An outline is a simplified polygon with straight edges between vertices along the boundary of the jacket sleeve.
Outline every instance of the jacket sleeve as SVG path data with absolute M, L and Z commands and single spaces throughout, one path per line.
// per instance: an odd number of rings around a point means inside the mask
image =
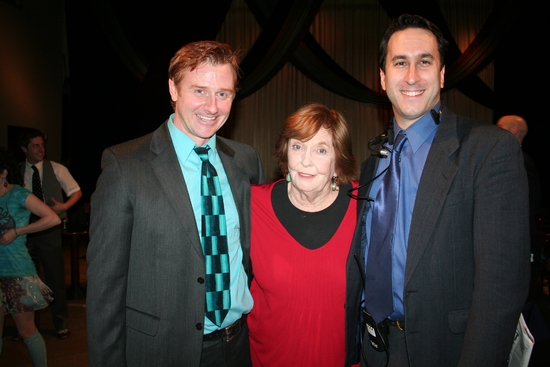
M 132 224 L 132 212 L 130 202 L 128 198 L 128 186 L 115 155 L 112 150 L 108 149 L 103 152 L 102 163 L 102 172 L 98 180 L 96 189 L 91 198 L 90 237 L 87 253 L 88 268 L 87 275 L 88 284 L 87 293 L 87 331 L 89 363 L 91 367 L 126 366 L 126 348 L 125 305 Z
M 475 177 L 473 210 L 474 272 L 474 289 L 459 366 L 504 366 L 512 344 L 515 328 L 526 299 L 529 284 L 530 268 L 529 258 L 528 189 L 525 168 L 519 144 L 511 134 L 500 134 L 494 143 L 486 141 L 491 146 Z

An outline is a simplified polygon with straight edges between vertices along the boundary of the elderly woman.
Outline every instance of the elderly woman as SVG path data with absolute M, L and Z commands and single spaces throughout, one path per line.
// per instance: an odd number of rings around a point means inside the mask
M 345 328 L 344 309 L 346 287 L 345 268 L 356 223 L 356 201 L 349 198 L 346 191 L 355 186 L 356 162 L 352 154 L 350 133 L 346 122 L 341 114 L 318 103 L 304 105 L 288 118 L 278 140 L 275 154 L 285 178 L 269 184 L 252 186 L 252 218 L 251 257 L 254 276 L 251 286 L 254 306 L 248 318 L 253 366 L 270 366 L 331 367 L 343 365 L 345 352 L 344 332 Z
M 53 210 L 29 191 L 21 186 L 22 180 L 16 163 L 9 151 L 0 147 L 0 355 L 2 351 L 2 336 L 5 315 L 9 313 L 13 318 L 19 333 L 23 339 L 31 355 L 35 367 L 47 366 L 46 345 L 34 322 L 34 311 L 45 308 L 53 300 L 50 289 L 40 279 L 26 247 L 26 235 L 32 233 L 44 230 L 59 224 L 61 220 Z M 34 214 L 41 219 L 29 224 L 30 213 Z

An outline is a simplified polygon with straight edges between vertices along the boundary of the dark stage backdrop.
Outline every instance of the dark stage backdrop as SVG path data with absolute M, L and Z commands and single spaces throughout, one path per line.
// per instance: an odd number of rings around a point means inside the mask
M 64 32 L 67 38 L 67 65 L 69 72 L 63 83 L 62 133 L 60 140 L 52 133 L 54 140 L 61 141 L 61 163 L 70 160 L 71 171 L 83 189 L 83 203 L 89 200 L 100 172 L 100 153 L 107 147 L 149 133 L 159 126 L 172 111 L 167 90 L 167 63 L 174 52 L 186 43 L 201 39 L 215 39 L 231 5 L 232 0 L 204 1 L 177 1 L 159 0 L 147 3 L 132 2 L 120 0 L 65 0 L 65 17 Z M 524 115 L 529 124 L 530 130 L 523 147 L 533 158 L 539 169 L 543 188 L 550 187 L 550 156 L 546 141 L 549 131 L 541 89 L 545 87 L 548 79 L 542 59 L 544 40 L 543 26 L 546 21 L 541 0 L 500 0 L 495 2 L 499 6 L 520 4 L 522 9 L 506 20 L 505 37 L 493 54 L 495 74 L 494 92 L 490 93 L 481 85 L 465 81 L 462 85 L 463 91 L 492 104 L 495 120 L 506 114 Z M 404 12 L 414 12 L 439 19 L 438 0 L 379 0 L 389 17 Z M 246 0 L 247 6 L 257 12 L 269 5 L 291 6 L 299 3 L 312 8 L 318 7 L 323 1 Z M 125 37 L 135 54 L 135 59 L 147 60 L 147 73 L 140 79 L 139 64 L 120 57 L 122 50 L 114 46 L 119 36 Z M 38 4 L 31 2 L 3 0 L 0 10 L 8 8 L 17 17 Z M 12 74 L 13 70 L 0 70 L 3 84 Z M 548 190 L 543 190 L 543 204 L 550 207 Z M 113 24 L 117 25 L 119 33 L 113 31 Z M 10 88 L 6 93 L 13 93 L 15 88 Z M 0 123 L 11 125 L 8 120 Z M 6 38 L 0 34 L 0 41 Z
M 67 87 L 70 91 L 65 99 L 63 135 L 70 138 L 63 155 L 70 155 L 72 170 L 83 187 L 84 200 L 88 200 L 100 171 L 99 163 L 102 150 L 111 145 L 149 133 L 161 124 L 171 112 L 167 90 L 167 62 L 175 51 L 185 43 L 201 39 L 214 39 L 231 4 L 231 0 L 189 2 L 185 1 L 159 1 L 143 4 L 125 1 L 99 1 L 109 4 L 125 36 L 134 47 L 148 62 L 148 73 L 140 81 L 127 65 L 123 63 L 105 33 L 105 17 L 98 17 L 97 13 L 102 8 L 86 0 L 66 0 L 66 10 L 68 45 L 71 76 Z M 540 60 L 542 40 L 543 11 L 536 0 L 522 1 L 527 17 L 509 21 L 510 32 L 495 54 L 494 120 L 505 114 L 519 114 L 527 119 L 531 129 L 523 147 L 534 159 L 540 171 L 543 188 L 550 187 L 549 173 L 550 161 L 546 140 L 549 128 L 544 116 L 542 97 L 538 91 L 547 77 Z M 416 6 L 420 13 L 433 11 L 436 1 L 379 1 L 391 13 L 399 13 L 401 8 L 414 13 Z M 547 190 L 544 194 L 544 204 L 549 207 Z

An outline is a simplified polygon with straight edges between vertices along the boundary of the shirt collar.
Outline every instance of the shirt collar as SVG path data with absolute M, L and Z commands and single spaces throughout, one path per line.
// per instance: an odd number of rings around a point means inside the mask
M 193 150 L 197 145 L 191 138 L 177 128 L 173 122 L 174 114 L 171 114 L 169 118 L 168 127 L 171 138 L 177 155 L 182 162 L 186 161 L 189 157 Z M 208 140 L 207 144 L 210 148 L 210 153 L 217 157 L 216 142 L 216 136 L 215 134 Z
M 414 153 L 418 150 L 428 137 L 436 130 L 438 126 L 435 122 L 430 112 L 428 112 L 418 120 L 405 130 L 406 135 L 409 141 L 409 143 Z M 395 133 L 395 137 L 401 130 L 394 118 L 393 121 L 393 125 Z M 433 108 L 436 112 L 440 111 L 441 105 L 441 100 Z
M 41 170 L 43 163 L 43 161 L 41 161 L 35 164 L 31 164 L 31 163 L 27 161 L 29 160 L 25 160 L 26 164 L 27 167 L 31 169 L 31 168 L 33 165 L 37 167 L 38 170 Z

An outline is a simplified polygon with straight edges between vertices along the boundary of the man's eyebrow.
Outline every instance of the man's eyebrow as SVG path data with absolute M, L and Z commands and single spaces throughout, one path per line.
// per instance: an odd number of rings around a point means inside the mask
M 433 58 L 431 59 L 435 58 L 431 53 L 424 53 L 420 55 L 420 58 Z
M 408 59 L 408 57 L 404 55 L 395 55 L 391 60 L 391 61 L 406 60 Z
M 217 91 L 228 92 L 234 93 L 232 92 L 236 91 L 234 89 L 222 88 Z
M 430 58 L 434 59 L 434 57 L 431 53 L 427 52 L 426 52 L 412 57 L 404 55 L 396 55 L 390 60 L 392 61 L 407 60 L 417 58 L 422 59 L 426 58 Z

